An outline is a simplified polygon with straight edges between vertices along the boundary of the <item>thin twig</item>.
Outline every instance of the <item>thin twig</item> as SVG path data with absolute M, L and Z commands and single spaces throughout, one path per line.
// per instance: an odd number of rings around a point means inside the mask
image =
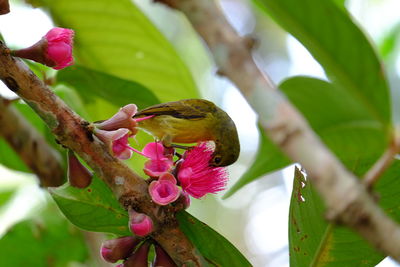
M 241 91 L 249 103 L 258 114 L 260 122 L 268 135 L 294 162 L 299 162 L 306 170 L 311 180 L 325 201 L 329 219 L 333 221 L 339 221 L 355 230 L 378 249 L 400 262 L 400 229 L 396 223 L 383 213 L 370 196 L 365 188 L 352 173 L 345 169 L 338 159 L 331 153 L 312 130 L 304 118 L 276 87 L 268 76 L 261 72 L 252 58 L 251 51 L 243 38 L 238 35 L 225 18 L 219 7 L 214 0 L 156 0 L 184 13 L 193 26 L 208 46 L 219 69 L 219 73 L 228 77 Z
M 19 112 L 19 111 L 12 106 L 10 100 L 0 97 L 0 134 L 14 150 L 31 170 L 36 174 L 40 182 L 41 186 L 47 187 L 52 186 L 58 186 L 62 184 L 64 176 L 64 172 L 62 166 L 61 157 L 57 151 L 50 146 L 44 138 Z
M 368 171 L 364 176 L 363 181 L 364 184 L 369 191 L 378 180 L 384 172 L 391 164 L 395 158 L 396 155 L 399 151 L 399 142 L 398 138 L 394 137 L 390 143 L 389 147 L 387 149 L 384 153 L 374 165 Z
M 11 57 L 4 44 L 0 41 L 0 78 L 7 86 L 11 90 L 20 96 L 44 121 L 62 145 L 72 150 L 84 160 L 112 190 L 119 201 L 125 208 L 132 207 L 139 212 L 143 212 L 152 218 L 154 225 L 154 231 L 151 236 L 162 246 L 178 265 L 201 266 L 204 260 L 198 253 L 191 243 L 179 228 L 173 213 L 174 208 L 170 206 L 160 206 L 152 202 L 147 190 L 148 186 L 145 180 L 119 160 L 110 154 L 107 147 L 93 136 L 88 126 L 89 124 L 76 114 L 41 81 L 21 60 Z

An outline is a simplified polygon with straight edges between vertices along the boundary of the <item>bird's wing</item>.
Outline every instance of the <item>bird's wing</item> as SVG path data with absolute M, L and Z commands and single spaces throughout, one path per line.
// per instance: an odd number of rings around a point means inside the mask
M 172 116 L 178 118 L 187 119 L 191 119 L 193 120 L 205 118 L 207 115 L 208 110 L 205 110 L 203 106 L 199 105 L 200 101 L 196 99 L 189 100 L 179 101 L 159 104 L 146 108 L 136 113 L 134 117 L 148 116 L 153 115 L 167 115 Z

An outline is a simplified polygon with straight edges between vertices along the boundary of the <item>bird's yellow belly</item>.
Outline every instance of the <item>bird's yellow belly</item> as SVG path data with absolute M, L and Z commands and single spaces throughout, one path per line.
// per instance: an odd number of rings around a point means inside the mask
M 209 125 L 206 119 L 193 120 L 181 119 L 170 116 L 163 116 L 156 116 L 150 119 L 139 122 L 138 127 L 148 132 L 161 140 L 165 138 L 170 138 L 171 142 L 180 143 L 194 143 L 200 141 L 213 140 L 213 136 L 211 130 L 207 125 Z

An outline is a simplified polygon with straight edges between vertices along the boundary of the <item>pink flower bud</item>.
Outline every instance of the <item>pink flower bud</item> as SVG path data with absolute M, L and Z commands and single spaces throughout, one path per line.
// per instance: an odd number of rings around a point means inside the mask
M 71 150 L 69 150 L 68 153 L 68 179 L 71 186 L 79 188 L 85 188 L 91 184 L 93 174 L 79 161 Z
M 144 242 L 128 259 L 123 262 L 123 266 L 126 267 L 148 267 L 148 256 L 149 252 L 150 244 L 149 242 Z
M 74 31 L 70 29 L 60 28 L 53 28 L 39 41 L 35 44 L 30 47 L 24 49 L 13 51 L 12 52 L 13 55 L 19 57 L 33 60 L 58 70 L 64 68 L 73 64 L 73 55 L 72 57 L 73 41 Z
M 155 245 L 155 250 L 156 254 L 154 260 L 153 267 L 175 267 L 177 266 L 169 255 L 163 250 L 161 246 L 157 245 Z
M 145 214 L 141 213 L 138 213 L 133 210 L 129 210 L 129 227 L 132 233 L 133 233 L 138 236 L 143 237 L 149 235 L 153 230 L 153 223 L 151 218 Z
M 175 201 L 179 196 L 180 192 L 179 188 L 176 184 L 177 182 L 174 176 L 170 173 L 165 173 L 160 176 L 159 180 L 151 182 L 148 189 L 153 201 L 158 204 L 161 205 L 166 205 Z
M 137 124 L 135 119 L 132 118 L 135 114 L 137 110 L 137 106 L 134 104 L 128 104 L 120 109 L 115 115 L 108 119 L 104 121 L 99 123 L 95 123 L 95 126 L 100 129 L 109 131 L 113 130 L 117 130 L 120 128 L 126 128 L 130 130 L 131 131 L 131 135 L 135 135 L 137 132 L 137 127 L 136 129 Z
M 134 250 L 136 246 L 140 243 L 140 241 L 137 237 L 131 236 L 125 236 L 127 237 L 122 237 L 110 240 L 107 240 L 103 242 L 100 252 L 102 257 L 105 261 L 113 263 L 117 261 L 122 259 L 126 259 Z
M 181 196 L 183 196 L 184 200 L 184 208 L 186 209 L 190 207 L 191 201 L 189 194 L 183 191 L 181 192 Z
M 74 31 L 69 29 L 61 28 L 54 28 L 48 32 L 44 37 L 47 41 L 47 57 L 52 60 L 55 64 L 55 66 L 50 66 L 56 69 L 60 69 L 64 68 L 73 64 L 73 59 L 72 55 Z

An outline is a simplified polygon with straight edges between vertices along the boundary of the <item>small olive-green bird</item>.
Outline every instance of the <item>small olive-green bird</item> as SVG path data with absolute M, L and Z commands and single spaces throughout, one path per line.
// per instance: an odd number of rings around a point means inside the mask
M 164 103 L 148 107 L 138 112 L 133 118 L 142 118 L 148 116 L 155 115 L 152 117 L 138 122 L 138 128 L 145 130 L 163 142 L 164 146 L 170 146 L 174 143 L 193 143 L 201 141 L 214 141 L 215 147 L 210 163 L 211 166 L 226 166 L 235 162 L 239 156 L 240 146 L 236 127 L 234 123 L 227 113 L 210 101 L 199 99 L 186 99 L 184 100 Z

